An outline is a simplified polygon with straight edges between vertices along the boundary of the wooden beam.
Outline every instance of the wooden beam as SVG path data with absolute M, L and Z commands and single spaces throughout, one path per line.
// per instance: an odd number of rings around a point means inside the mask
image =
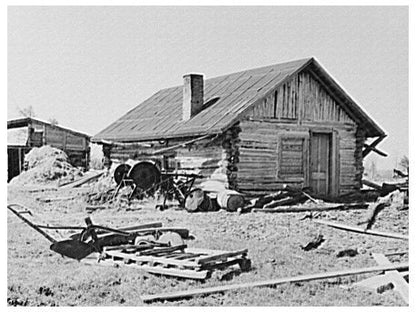
M 373 230 L 367 230 L 360 228 L 347 225 L 340 224 L 328 221 L 322 220 L 314 220 L 315 223 L 321 224 L 333 227 L 339 229 L 345 230 L 353 232 L 365 234 L 377 236 L 392 238 L 405 240 L 409 240 L 408 236 L 395 233 L 382 232 Z
M 402 275 L 396 270 L 392 270 L 387 273 L 393 284 L 395 288 L 401 296 L 404 301 L 408 304 L 409 304 L 409 286 L 408 284 Z M 379 265 L 387 265 L 391 264 L 391 263 L 384 254 L 373 253 L 372 255 L 373 257 Z
M 72 188 L 80 186 L 95 179 L 97 179 L 102 175 L 104 174 L 104 171 L 100 171 L 102 172 L 95 173 L 82 178 L 72 182 L 60 186 L 60 188 L 64 189 L 67 188 Z
M 372 147 L 372 146 L 365 143 L 364 146 L 372 151 L 376 152 L 378 154 L 381 156 L 385 157 L 389 156 L 387 154 L 374 147 Z M 365 149 L 364 151 L 366 151 Z
M 399 264 L 394 264 L 383 266 L 378 266 L 363 268 L 349 269 L 341 271 L 327 272 L 290 277 L 286 277 L 262 281 L 251 282 L 240 284 L 227 285 L 207 288 L 188 290 L 162 294 L 156 295 L 142 295 L 141 298 L 146 304 L 154 301 L 167 300 L 171 300 L 187 298 L 195 296 L 212 294 L 215 293 L 221 293 L 227 291 L 247 288 L 273 286 L 288 283 L 312 281 L 360 274 L 382 271 L 382 272 L 391 270 L 408 269 L 408 263 L 401 263 Z
M 384 136 L 381 136 L 376 139 L 364 150 L 362 154 L 363 158 L 363 159 L 373 150 L 370 148 L 375 148 L 386 136 L 387 135 L 382 135 Z
M 258 212 L 281 213 L 300 212 L 319 211 L 342 210 L 366 209 L 368 208 L 368 204 L 345 204 L 341 205 L 334 206 L 320 207 L 298 207 L 298 208 L 290 206 L 287 206 L 287 208 L 283 208 L 283 206 L 278 208 L 255 208 L 251 210 L 254 212 Z
M 155 155 L 162 154 L 169 151 L 174 150 L 181 147 L 185 147 L 185 146 L 196 142 L 210 137 L 214 135 L 210 134 L 209 134 L 198 138 L 182 143 L 169 147 L 158 150 L 151 153 L 151 155 Z
M 362 179 L 362 184 L 373 188 L 380 191 L 382 190 L 382 186 L 371 181 L 364 179 Z

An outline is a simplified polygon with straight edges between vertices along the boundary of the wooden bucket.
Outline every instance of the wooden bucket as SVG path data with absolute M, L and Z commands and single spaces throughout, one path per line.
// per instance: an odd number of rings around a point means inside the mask
M 244 207 L 244 198 L 241 194 L 236 191 L 232 190 L 226 190 L 219 192 L 217 196 L 217 201 L 220 207 L 232 212 L 238 210 L 236 209 L 240 208 Z
M 204 191 L 198 188 L 191 191 L 186 198 L 185 203 L 185 209 L 189 212 L 206 211 L 210 211 L 212 208 L 212 206 L 210 198 L 206 195 Z

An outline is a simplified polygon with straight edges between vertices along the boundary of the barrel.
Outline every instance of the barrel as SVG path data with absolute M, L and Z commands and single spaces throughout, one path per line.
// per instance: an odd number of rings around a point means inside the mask
M 241 194 L 236 191 L 232 190 L 224 190 L 220 192 L 219 192 L 217 196 L 217 201 L 220 207 L 232 212 L 237 210 L 238 208 L 242 208 L 244 205 L 244 198 Z
M 187 195 L 185 202 L 185 209 L 189 212 L 206 211 L 210 211 L 211 209 L 211 202 L 210 198 L 206 195 L 204 191 L 198 188 L 193 190 Z

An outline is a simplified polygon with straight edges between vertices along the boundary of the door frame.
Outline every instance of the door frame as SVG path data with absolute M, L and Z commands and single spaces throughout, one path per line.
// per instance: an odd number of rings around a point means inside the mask
M 322 128 L 317 129 L 310 129 L 309 152 L 310 156 L 312 152 L 312 136 L 322 134 L 329 134 L 329 167 L 329 192 L 328 192 L 330 196 L 338 196 L 339 192 L 339 140 L 337 131 L 334 129 Z M 308 184 L 311 185 L 312 174 L 311 163 L 311 157 L 309 157 L 309 170 L 308 174 L 309 178 Z

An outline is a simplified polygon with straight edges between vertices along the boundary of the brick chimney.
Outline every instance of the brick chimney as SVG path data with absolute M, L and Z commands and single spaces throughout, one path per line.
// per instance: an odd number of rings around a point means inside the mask
M 183 121 L 187 121 L 200 112 L 204 103 L 204 84 L 203 75 L 199 74 L 187 74 L 183 76 L 184 80 L 183 91 Z

